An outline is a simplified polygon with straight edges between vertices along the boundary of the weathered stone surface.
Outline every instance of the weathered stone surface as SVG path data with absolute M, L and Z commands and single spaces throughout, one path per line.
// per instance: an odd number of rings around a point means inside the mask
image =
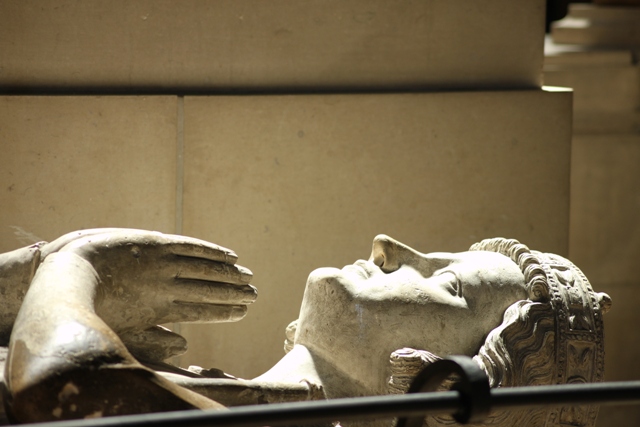
M 560 256 L 532 251 L 515 240 L 489 239 L 472 246 L 470 252 L 423 254 L 382 234 L 375 239 L 369 261 L 360 260 L 339 270 L 326 268 L 315 270 L 309 277 L 296 330 L 294 348 L 258 381 L 308 381 L 321 385 L 328 398 L 394 393 L 402 390 L 409 376 L 415 376 L 419 368 L 443 357 L 455 354 L 471 356 L 487 372 L 492 387 L 597 382 L 604 380 L 604 350 L 602 317 L 612 306 L 608 294 L 594 292 L 588 280 L 576 266 Z M 483 425 L 511 426 L 594 425 L 598 410 L 594 405 L 577 408 L 539 409 L 493 413 Z M 428 417 L 427 424 L 432 426 L 447 424 L 448 417 Z
M 640 134 L 609 134 L 607 135 L 585 135 L 575 136 L 572 154 L 572 170 L 570 256 L 577 263 L 584 266 L 584 271 L 593 282 L 604 285 L 613 285 L 633 283 L 637 280 L 637 261 L 640 257 L 640 168 Z
M 181 371 L 177 367 L 161 375 L 142 364 L 132 356 L 157 358 L 157 347 L 171 348 L 177 340 L 168 331 L 155 329 L 144 339 L 153 323 L 165 321 L 231 321 L 240 319 L 256 295 L 249 270 L 235 264 L 237 256 L 230 250 L 197 239 L 138 230 L 101 229 L 72 233 L 34 249 L 41 258 L 31 269 L 33 278 L 13 326 L 6 370 L 7 408 L 13 419 L 24 422 L 106 416 L 197 408 L 222 408 L 215 400 L 232 405 L 399 393 L 422 367 L 450 354 L 470 356 L 486 372 L 492 387 L 595 382 L 604 380 L 603 315 L 612 307 L 609 295 L 594 292 L 588 280 L 574 264 L 557 255 L 534 251 L 515 240 L 495 238 L 476 243 L 466 252 L 424 254 L 383 234 L 375 237 L 370 258 L 341 268 L 320 268 L 310 274 L 297 323 L 292 323 L 286 333 L 294 347 L 274 367 L 254 380 L 239 380 L 218 370 Z M 566 425 L 594 426 L 597 406 L 503 411 L 492 413 L 482 425 L 535 427 Z M 0 267 L 7 278 L 1 290 L 22 285 L 24 276 L 2 257 Z M 388 425 L 387 421 L 344 420 L 344 425 Z M 449 425 L 448 417 L 428 417 L 428 426 Z
M 265 292 L 243 322 L 226 325 L 184 325 L 181 331 L 191 344 L 181 363 L 215 366 L 245 378 L 256 376 L 273 365 L 282 355 L 282 331 L 297 314 L 308 273 L 319 265 L 341 266 L 353 261 L 354 254 L 369 256 L 362 243 L 382 231 L 424 251 L 458 251 L 481 239 L 498 235 L 511 236 L 546 251 L 566 255 L 568 239 L 571 92 L 535 91 L 490 91 L 435 93 L 212 97 L 185 97 L 184 206 L 183 232 L 236 249 L 256 273 L 254 284 Z M 259 356 L 251 349 L 261 347 Z
M 0 139 L 2 146 L 0 157 L 0 207 L 0 251 L 4 252 L 42 240 L 51 240 L 70 231 L 86 228 L 118 226 L 175 232 L 176 217 L 177 133 L 177 97 L 71 96 L 0 96 Z
M 235 264 L 237 257 L 232 251 L 197 239 L 132 229 L 97 229 L 71 233 L 38 248 L 39 262 L 28 264 L 32 279 L 23 301 L 0 300 L 0 312 L 22 303 L 14 324 L 1 325 L 4 329 L 13 327 L 9 347 L 10 362 L 5 371 L 11 417 L 22 423 L 197 408 L 221 408 L 219 404 L 171 383 L 140 364 L 131 354 L 136 354 L 141 361 L 157 361 L 172 355 L 176 342 L 175 334 L 153 327 L 159 323 L 190 321 L 219 322 L 235 321 L 244 317 L 248 305 L 256 299 L 256 290 L 248 284 L 252 276 L 249 270 Z M 5 264 L 2 256 L 0 266 L 5 276 L 0 291 L 5 296 L 14 287 L 22 288 L 24 279 L 22 272 L 15 273 L 14 263 Z M 24 248 L 31 255 L 33 248 Z
M 640 8 L 627 2 L 618 4 L 590 5 L 574 4 L 570 6 L 569 13 L 567 17 L 553 24 L 551 33 L 556 43 L 576 44 L 594 47 L 623 47 L 638 48 L 640 44 Z
M 209 91 L 250 90 L 274 91 L 382 88 L 390 89 L 451 88 L 531 89 L 540 87 L 545 0 L 532 0 L 517 4 L 510 0 L 478 0 L 472 3 L 462 0 L 398 0 L 394 2 L 383 0 L 181 0 L 99 0 L 88 4 L 80 0 L 52 0 L 45 3 L 29 0 L 5 0 L 0 3 L 0 85 L 5 88 L 26 90 L 80 88 L 131 90 L 205 90 Z

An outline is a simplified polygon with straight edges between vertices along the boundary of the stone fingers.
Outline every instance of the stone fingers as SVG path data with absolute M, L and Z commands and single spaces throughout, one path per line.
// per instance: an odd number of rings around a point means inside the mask
M 180 256 L 207 259 L 207 260 L 216 261 L 231 265 L 235 264 L 238 258 L 234 251 L 212 243 L 202 240 L 185 236 L 175 235 L 164 235 L 168 240 L 166 246 L 170 253 Z
M 171 300 L 176 303 L 197 303 L 218 304 L 237 305 L 250 304 L 256 301 L 257 295 L 257 288 L 247 284 L 243 285 L 188 279 L 178 279 L 170 291 Z
M 146 361 L 162 361 L 175 356 L 181 355 L 187 351 L 187 342 L 185 338 L 161 326 L 154 326 L 143 330 L 137 329 L 133 329 L 120 333 L 119 336 L 128 349 L 136 358 L 140 358 Z
M 194 323 L 209 323 L 232 322 L 241 320 L 247 313 L 247 305 L 231 305 L 217 304 L 197 303 L 187 302 L 176 300 L 173 306 L 177 306 L 178 310 L 172 310 L 167 314 L 166 318 L 161 319 L 161 323 L 177 322 Z
M 237 265 L 232 265 L 206 259 L 195 258 L 179 256 L 168 260 L 163 268 L 169 268 L 169 273 L 173 275 L 175 279 L 192 279 L 213 282 L 217 282 L 241 285 L 245 285 L 249 283 L 253 276 L 251 271 L 245 267 Z

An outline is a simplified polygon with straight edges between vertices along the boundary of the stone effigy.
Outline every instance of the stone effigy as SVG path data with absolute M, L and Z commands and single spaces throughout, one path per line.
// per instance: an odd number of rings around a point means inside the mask
M 340 269 L 320 268 L 309 275 L 298 320 L 286 328 L 285 355 L 271 370 L 252 380 L 237 379 L 217 370 L 181 370 L 163 361 L 187 349 L 183 338 L 156 324 L 189 321 L 232 321 L 241 319 L 258 294 L 250 284 L 251 271 L 235 264 L 237 257 L 232 251 L 200 240 L 138 230 L 100 229 L 71 233 L 55 241 L 0 255 L 0 290 L 3 296 L 0 315 L 1 345 L 10 345 L 5 371 L 5 404 L 9 417 L 20 423 L 197 408 L 217 408 L 242 404 L 404 393 L 417 373 L 428 364 L 452 354 L 471 356 L 487 373 L 493 387 L 602 381 L 604 368 L 602 316 L 612 305 L 607 294 L 595 293 L 579 268 L 560 256 L 532 251 L 515 240 L 489 239 L 472 246 L 468 252 L 423 254 L 382 234 L 374 239 L 371 257 Z M 596 406 L 493 412 L 484 424 L 545 426 L 562 425 L 593 426 L 597 415 Z M 451 417 L 428 417 L 428 426 L 453 424 Z

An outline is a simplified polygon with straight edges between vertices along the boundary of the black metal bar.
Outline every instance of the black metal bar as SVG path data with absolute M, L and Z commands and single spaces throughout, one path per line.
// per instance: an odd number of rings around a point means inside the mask
M 257 405 L 230 408 L 226 411 L 183 411 L 82 420 L 64 421 L 49 423 L 29 424 L 32 426 L 47 427 L 83 427 L 87 426 L 104 427 L 139 427 L 152 425 L 164 427 L 176 425 L 194 427 L 214 426 L 243 427 L 304 424 L 352 419 L 377 418 L 392 418 L 399 414 L 419 415 L 424 414 L 446 414 L 459 410 L 462 404 L 457 391 L 435 393 L 419 393 L 408 395 L 377 396 L 316 401 Z
M 499 388 L 491 390 L 491 401 L 492 408 L 506 409 L 520 407 L 586 405 L 592 404 L 607 405 L 640 403 L 640 381 L 631 381 L 627 382 L 614 382 L 579 384 L 546 385 L 527 387 Z
M 452 413 L 464 408 L 458 391 L 365 397 L 251 406 L 231 408 L 227 411 L 184 411 L 115 417 L 87 420 L 62 421 L 51 423 L 30 424 L 41 427 L 129 427 L 158 426 L 166 427 L 176 425 L 192 427 L 214 426 L 219 427 L 242 427 L 308 424 L 353 419 L 388 418 L 403 416 Z M 640 403 L 640 380 L 630 382 L 618 382 L 506 388 L 491 390 L 491 405 L 493 409 L 598 404 L 619 404 Z

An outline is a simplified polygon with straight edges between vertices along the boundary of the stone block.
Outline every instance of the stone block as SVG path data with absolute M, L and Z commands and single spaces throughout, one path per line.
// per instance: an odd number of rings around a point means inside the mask
M 640 47 L 640 8 L 631 6 L 617 5 L 613 6 L 585 5 L 572 4 L 567 17 L 552 24 L 551 33 L 553 40 L 557 43 L 575 44 L 594 47 L 627 47 L 636 48 Z
M 616 134 L 640 134 L 640 111 L 609 111 L 605 112 L 597 111 L 580 111 L 574 112 L 573 119 L 573 129 L 574 135 L 578 135 L 601 134 L 605 135 Z
M 634 64 L 634 52 L 630 49 L 597 49 L 579 45 L 561 44 L 554 43 L 552 36 L 546 36 L 544 50 L 545 54 L 544 63 L 544 70 L 554 71 L 561 68 L 588 67 L 599 67 L 603 66 L 614 67 L 629 66 Z
M 583 270 L 596 289 L 600 289 L 600 284 L 612 285 L 637 282 L 637 261 L 640 257 L 640 161 L 640 135 L 580 135 L 574 137 L 572 152 L 570 242 L 569 251 L 570 259 Z
M 66 89 L 176 91 L 202 90 L 211 91 L 261 90 L 272 91 L 390 88 L 540 88 L 543 51 L 545 1 L 539 0 L 517 3 L 510 0 L 486 0 L 471 2 L 460 0 L 404 0 L 392 2 L 381 0 L 180 0 L 103 0 L 88 2 L 80 0 L 56 0 L 45 2 L 30 0 L 5 0 L 0 3 L 0 84 L 7 90 L 62 90 Z
M 0 252 L 8 251 L 41 240 L 50 240 L 75 229 L 101 227 L 132 227 L 171 232 L 175 231 L 176 181 L 176 97 L 22 97 L 2 96 L 0 100 L 0 140 L 3 144 L 0 159 Z
M 575 68 L 561 68 L 553 70 L 546 69 L 544 75 L 545 84 L 556 86 L 571 87 L 574 91 L 574 113 L 578 115 L 583 112 L 588 112 L 592 111 L 604 113 L 609 112 L 635 112 L 640 105 L 640 68 L 632 65 L 611 67 L 607 66 Z
M 573 129 L 575 134 L 589 134 L 636 133 L 640 132 L 640 68 L 632 65 L 621 66 L 591 65 L 579 66 L 567 61 L 567 65 L 545 65 L 544 79 L 546 84 L 557 86 L 571 87 L 574 91 Z
M 567 90 L 516 91 L 391 94 L 212 97 L 186 97 L 184 107 L 185 138 L 184 233 L 210 240 L 238 251 L 239 263 L 252 269 L 259 292 L 258 302 L 250 308 L 247 318 L 237 324 L 181 326 L 191 347 L 180 363 L 215 367 L 246 378 L 263 372 L 281 357 L 285 326 L 297 317 L 308 273 L 319 266 L 343 266 L 359 258 L 368 258 L 373 237 L 383 232 L 421 251 L 464 251 L 473 243 L 487 237 L 503 236 L 516 238 L 538 250 L 567 254 L 571 92 Z
M 640 357 L 640 341 L 636 339 L 634 334 L 629 334 L 630 326 L 640 324 L 640 312 L 636 309 L 640 303 L 640 282 L 635 278 L 632 282 L 614 284 L 606 283 L 593 283 L 597 290 L 606 292 L 611 296 L 613 303 L 611 311 L 604 316 L 605 334 L 605 381 L 640 381 L 640 368 L 637 361 Z M 612 427 L 640 425 L 640 405 L 602 405 L 600 409 L 596 427 Z
M 597 4 L 582 4 L 574 3 L 569 5 L 569 12 L 570 16 L 578 18 L 588 19 L 594 22 L 628 22 L 640 24 L 640 8 L 630 4 L 637 3 L 637 0 L 630 0 L 628 5 L 624 5 L 625 1 L 618 0 L 610 1 L 611 5 L 606 5 L 607 2 L 601 0 L 594 2 Z

